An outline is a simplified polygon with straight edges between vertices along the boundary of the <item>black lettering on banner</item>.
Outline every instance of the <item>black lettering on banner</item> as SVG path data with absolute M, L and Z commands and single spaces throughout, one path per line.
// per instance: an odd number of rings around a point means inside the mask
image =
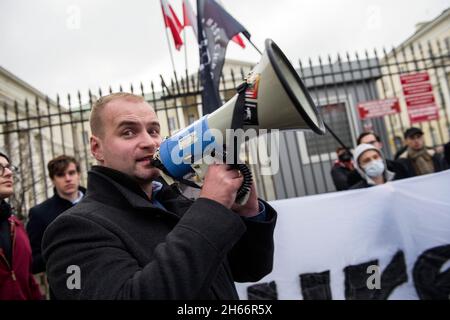
M 248 300 L 278 300 L 277 288 L 276 285 L 275 281 L 272 281 L 268 283 L 262 283 L 253 285 L 248 287 L 247 290 Z
M 319 273 L 308 273 L 300 275 L 300 281 L 303 298 L 305 300 L 332 300 L 332 295 L 330 285 L 330 271 L 326 271 Z
M 345 296 L 347 300 L 383 300 L 387 299 L 394 289 L 401 284 L 407 282 L 406 264 L 403 251 L 399 250 L 395 255 L 389 264 L 382 273 L 381 278 L 381 289 L 370 290 L 367 285 L 367 280 L 369 276 L 366 271 L 369 266 L 378 265 L 378 259 L 357 265 L 351 266 L 344 268 L 345 278 Z
M 347 300 L 386 300 L 398 286 L 408 281 L 407 269 L 403 251 L 399 250 L 381 274 L 379 285 L 372 289 L 368 283 L 369 278 L 374 276 L 366 271 L 371 269 L 368 267 L 378 266 L 378 260 L 374 260 L 364 263 L 356 265 L 351 265 L 344 268 L 345 280 L 345 296 Z M 447 244 L 426 250 L 417 259 L 413 269 L 413 278 L 415 287 L 419 298 L 423 300 L 431 299 L 440 300 L 450 300 L 450 268 L 441 272 L 442 267 L 450 260 L 450 244 Z M 332 300 L 332 295 L 330 284 L 330 270 L 319 273 L 312 273 L 300 274 L 300 285 L 304 300 Z M 248 300 L 278 300 L 277 286 L 274 280 L 270 282 L 252 285 L 247 288 Z
M 413 277 L 416 290 L 418 295 L 421 300 L 427 300 L 431 299 L 442 300 L 446 300 L 450 299 L 450 268 L 441 273 L 440 270 L 445 263 L 450 259 L 450 245 L 445 245 L 433 248 L 426 251 L 420 255 L 415 264 L 413 270 Z

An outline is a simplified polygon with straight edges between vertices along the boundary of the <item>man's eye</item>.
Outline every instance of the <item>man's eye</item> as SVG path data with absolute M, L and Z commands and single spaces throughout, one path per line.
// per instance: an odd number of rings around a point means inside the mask
M 130 137 L 134 135 L 132 134 L 134 134 L 132 130 L 125 130 L 122 135 L 126 137 Z
M 148 131 L 150 135 L 159 135 L 159 130 L 155 129 L 151 129 Z

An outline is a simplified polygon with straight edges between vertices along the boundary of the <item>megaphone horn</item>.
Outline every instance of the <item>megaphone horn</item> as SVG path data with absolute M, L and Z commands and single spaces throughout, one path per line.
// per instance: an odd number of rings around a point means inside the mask
M 252 70 L 246 78 L 245 87 L 245 107 L 243 111 L 243 129 L 253 128 L 258 129 L 275 129 L 282 130 L 293 129 L 310 130 L 321 135 L 325 133 L 325 127 L 322 119 L 306 87 L 295 70 L 281 50 L 271 39 L 266 39 L 265 44 L 265 50 L 260 61 Z M 210 127 L 223 131 L 232 127 L 233 114 L 240 95 L 238 93 L 224 105 L 209 115 L 207 120 Z

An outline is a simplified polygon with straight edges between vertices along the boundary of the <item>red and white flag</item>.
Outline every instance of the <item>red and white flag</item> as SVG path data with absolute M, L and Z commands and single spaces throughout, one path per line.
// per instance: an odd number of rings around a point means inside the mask
M 231 40 L 236 43 L 243 48 L 245 48 L 246 47 L 244 42 L 242 38 L 241 38 L 239 34 L 238 34 L 234 36 Z
M 168 4 L 167 0 L 160 0 L 161 2 L 162 11 L 166 29 L 167 28 L 170 28 L 173 38 L 175 46 L 176 49 L 179 50 L 183 44 L 182 38 L 181 38 L 180 34 L 183 28 L 183 26 L 180 22 L 173 9 L 172 6 Z
M 182 7 L 183 5 L 183 14 L 184 24 L 183 28 L 186 27 L 191 26 L 196 37 L 197 39 L 198 37 L 198 33 L 197 29 L 198 29 L 197 23 L 197 19 L 196 15 L 193 10 L 193 9 L 189 0 L 183 0 Z

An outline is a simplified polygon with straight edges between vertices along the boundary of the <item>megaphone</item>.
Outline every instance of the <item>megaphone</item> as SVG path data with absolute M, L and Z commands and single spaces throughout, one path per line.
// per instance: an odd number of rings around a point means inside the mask
M 321 116 L 304 84 L 295 70 L 281 50 L 271 39 L 266 39 L 265 44 L 265 50 L 260 61 L 247 76 L 244 83 L 238 89 L 238 93 L 220 108 L 210 114 L 206 115 L 162 142 L 152 161 L 152 165 L 160 169 L 166 174 L 178 181 L 187 182 L 185 178 L 188 174 L 196 173 L 200 176 L 196 162 L 207 154 L 213 156 L 217 146 L 217 135 L 221 133 L 224 138 L 228 129 L 267 129 L 288 130 L 292 129 L 312 131 L 323 136 L 325 132 L 325 127 Z M 248 197 L 252 181 L 251 173 L 246 165 L 234 164 L 244 176 L 244 182 L 237 194 L 236 203 L 245 203 Z M 206 139 L 209 131 L 215 132 Z M 230 149 L 226 145 L 225 150 Z

